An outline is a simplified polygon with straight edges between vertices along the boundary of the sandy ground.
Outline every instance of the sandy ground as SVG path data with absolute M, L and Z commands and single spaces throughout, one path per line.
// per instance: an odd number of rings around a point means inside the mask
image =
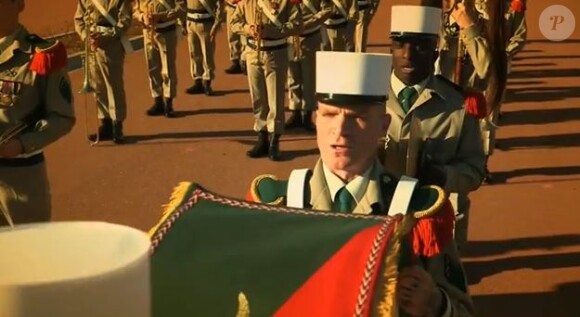
M 479 316 L 500 317 L 580 316 L 580 304 L 572 302 L 580 295 L 580 220 L 576 199 L 580 193 L 580 91 L 578 84 L 580 53 L 580 32 L 577 27 L 570 41 L 557 43 L 546 40 L 538 30 L 540 12 L 549 5 L 533 0 L 528 10 L 529 43 L 515 62 L 498 142 L 500 146 L 489 165 L 502 183 L 484 186 L 472 195 L 471 244 L 463 255 Z M 110 221 L 147 229 L 155 223 L 174 186 L 183 181 L 194 181 L 222 194 L 241 197 L 254 176 L 270 172 L 286 178 L 290 169 L 312 165 L 318 154 L 313 135 L 297 133 L 283 136 L 281 147 L 287 161 L 276 163 L 266 159 L 252 160 L 244 156 L 254 137 L 247 79 L 242 76 L 224 75 L 223 70 L 229 65 L 224 31 L 218 37 L 217 67 L 214 87 L 219 95 L 214 97 L 184 95 L 183 91 L 191 82 L 186 41 L 180 42 L 178 55 L 179 93 L 175 103 L 181 117 L 172 120 L 145 116 L 144 112 L 151 102 L 143 54 L 139 52 L 127 56 L 124 76 L 130 114 L 126 126 L 129 144 L 123 146 L 101 145 L 91 149 L 85 139 L 85 109 L 89 109 L 89 124 L 93 127 L 96 119 L 93 100 L 76 95 L 78 123 L 73 132 L 47 150 L 55 220 L 81 219 Z M 33 30 L 43 35 L 70 29 L 76 0 L 60 0 L 58 10 L 48 4 L 54 1 L 30 1 L 22 20 Z M 388 52 L 389 1 L 384 1 L 371 26 L 370 51 Z M 560 4 L 580 13 L 579 1 L 561 0 Z M 80 87 L 81 74 L 71 73 L 75 90 Z

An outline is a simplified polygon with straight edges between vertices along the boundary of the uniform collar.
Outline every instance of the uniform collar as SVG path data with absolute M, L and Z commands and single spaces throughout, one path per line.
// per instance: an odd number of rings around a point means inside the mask
M 30 44 L 27 40 L 28 32 L 22 25 L 19 25 L 14 33 L 1 39 L 0 40 L 0 64 L 4 63 L 12 58 L 15 50 L 19 50 L 25 53 L 30 53 L 32 48 Z
M 349 182 L 345 184 L 341 179 L 331 172 L 329 168 L 323 163 L 322 165 L 325 178 L 329 189 L 330 195 L 331 200 L 334 201 L 336 194 L 342 187 L 346 186 L 346 188 L 353 197 L 358 204 L 366 191 L 373 166 L 373 164 L 361 175 L 357 175 L 354 179 Z
M 398 96 L 401 91 L 405 88 L 408 87 L 394 74 L 396 73 L 392 72 L 391 77 L 391 86 L 396 96 Z M 428 77 L 422 81 L 412 86 L 417 91 L 417 95 L 420 95 L 425 87 L 426 87 L 427 83 L 431 77 L 430 75 L 429 77 Z

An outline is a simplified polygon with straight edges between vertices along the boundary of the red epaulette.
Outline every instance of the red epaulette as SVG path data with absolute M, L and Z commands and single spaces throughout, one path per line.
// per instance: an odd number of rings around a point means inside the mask
M 518 12 L 522 12 L 526 10 L 526 0 L 512 0 L 510 6 L 513 11 Z
M 487 106 L 487 102 L 484 94 L 478 91 L 469 90 L 464 93 L 465 101 L 464 101 L 466 113 L 475 117 L 479 119 L 485 118 L 488 114 Z
M 449 199 L 445 198 L 441 205 L 434 211 L 419 218 L 413 227 L 411 234 L 411 241 L 414 255 L 422 257 L 432 257 L 439 254 L 452 242 L 455 219 L 454 210 L 452 205 Z
M 47 42 L 47 44 L 53 44 L 45 47 L 35 45 L 35 50 L 34 55 L 31 62 L 30 69 L 40 75 L 46 75 L 59 70 L 63 69 L 67 64 L 68 59 L 67 52 L 66 48 L 62 42 L 57 40 L 52 43 Z

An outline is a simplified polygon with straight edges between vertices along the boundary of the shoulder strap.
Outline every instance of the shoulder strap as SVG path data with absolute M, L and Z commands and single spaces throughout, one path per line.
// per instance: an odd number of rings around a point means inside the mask
M 348 18 L 348 14 L 342 3 L 341 4 L 340 0 L 332 0 L 333 4 L 337 7 L 340 12 L 344 17 L 344 18 Z
M 115 26 L 117 23 L 113 17 L 107 12 L 100 1 L 98 0 L 91 0 L 91 1 L 95 7 L 106 20 L 113 26 Z
M 279 28 L 283 27 L 282 26 L 282 23 L 278 20 L 277 16 L 272 13 L 272 8 L 263 1 L 265 0 L 258 0 L 257 3 L 259 5 L 263 12 L 269 20 L 273 23 Z
M 302 2 L 306 7 L 307 8 L 313 13 L 311 14 L 317 14 L 318 12 L 319 11 L 315 8 L 310 0 L 302 0 Z
M 412 196 L 418 183 L 417 179 L 406 176 L 402 176 L 398 182 L 388 211 L 388 216 L 393 216 L 397 214 L 401 214 L 405 215 L 408 211 Z
M 168 10 L 170 10 L 170 11 L 174 9 L 169 5 L 167 1 L 163 0 L 156 0 L 160 3 Z
M 306 193 L 305 189 L 308 183 L 311 173 L 311 169 L 294 169 L 290 174 L 288 182 L 287 193 L 287 206 L 295 208 L 304 208 L 305 194 Z
M 212 8 L 207 2 L 206 0 L 199 0 L 200 2 L 209 14 L 213 17 L 215 17 L 215 12 Z

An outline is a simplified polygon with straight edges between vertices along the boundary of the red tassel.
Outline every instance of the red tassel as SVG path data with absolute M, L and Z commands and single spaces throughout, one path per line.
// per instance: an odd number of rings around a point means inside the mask
M 488 114 L 487 105 L 486 99 L 483 93 L 475 91 L 470 91 L 465 93 L 465 109 L 467 114 L 474 116 L 479 119 L 485 118 Z
M 525 0 L 512 0 L 511 5 L 511 9 L 516 12 L 522 12 L 526 10 L 526 5 Z
M 298 5 L 302 3 L 302 1 L 300 0 L 290 0 L 290 4 L 291 3 L 295 5 Z
M 446 199 L 446 201 L 439 211 L 437 211 L 434 215 L 419 219 L 413 228 L 411 236 L 414 254 L 417 256 L 432 257 L 440 253 L 453 239 L 453 231 L 455 218 L 453 208 L 450 201 Z
M 46 50 L 36 51 L 31 62 L 30 69 L 40 75 L 46 75 L 54 71 L 59 70 L 65 67 L 67 63 L 68 58 L 66 48 L 62 42 L 57 42 L 54 46 Z

